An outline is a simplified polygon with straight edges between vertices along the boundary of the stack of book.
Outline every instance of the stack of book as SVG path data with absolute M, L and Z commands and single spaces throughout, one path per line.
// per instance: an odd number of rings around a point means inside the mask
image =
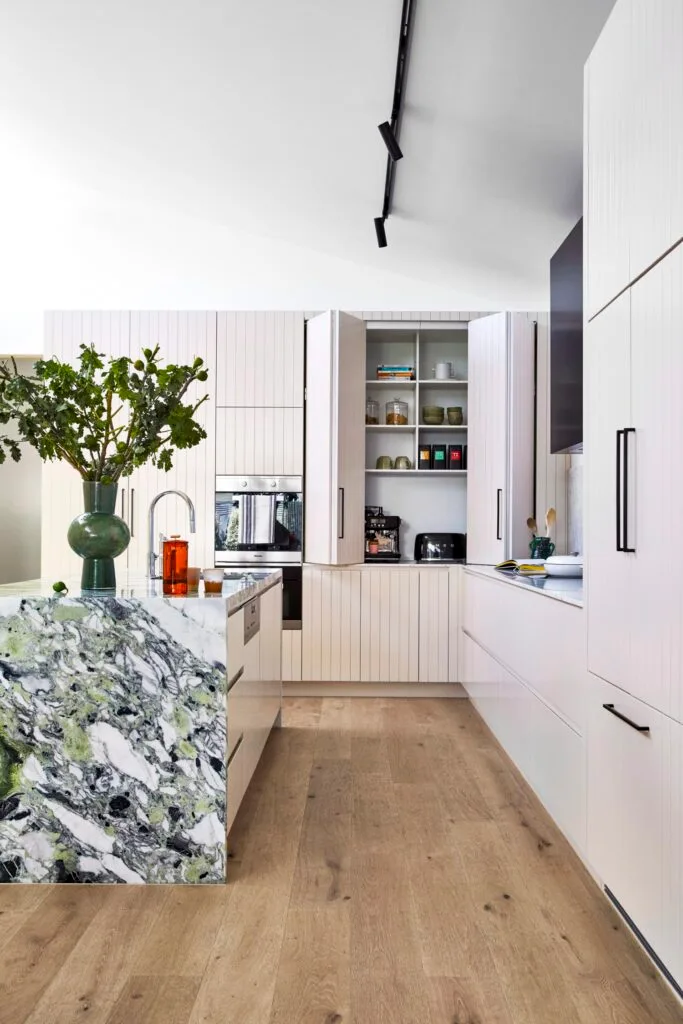
M 508 560 L 498 564 L 494 568 L 499 571 L 511 575 L 519 575 L 533 577 L 545 577 L 547 573 L 544 562 L 528 562 L 513 560 Z
M 394 364 L 388 365 L 379 365 L 377 368 L 377 380 L 415 380 L 415 371 L 413 366 Z

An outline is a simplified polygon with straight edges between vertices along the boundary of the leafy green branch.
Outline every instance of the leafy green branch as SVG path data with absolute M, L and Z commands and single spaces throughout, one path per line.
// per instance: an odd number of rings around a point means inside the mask
M 209 373 L 198 356 L 191 365 L 161 365 L 159 346 L 144 349 L 140 358 L 134 361 L 127 357 L 105 358 L 92 346 L 81 345 L 77 367 L 53 358 L 36 362 L 34 376 L 19 375 L 14 359 L 10 364 L 0 363 L 0 426 L 13 422 L 19 434 L 16 438 L 0 434 L 0 463 L 21 458 L 21 444 L 27 444 L 36 449 L 43 460 L 63 460 L 73 467 L 85 480 L 111 483 L 131 474 L 135 468 L 150 462 L 166 471 L 172 467 L 175 450 L 196 447 L 207 435 L 194 416 L 209 396 L 187 402 L 187 394 L 193 383 L 206 381 Z

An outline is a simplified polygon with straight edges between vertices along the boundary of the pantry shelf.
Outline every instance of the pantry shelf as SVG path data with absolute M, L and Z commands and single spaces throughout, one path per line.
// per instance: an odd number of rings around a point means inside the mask
M 375 432 L 404 433 L 414 433 L 417 428 L 415 425 L 402 425 L 380 424 L 366 424 L 366 431 Z
M 427 478 L 436 477 L 461 477 L 467 475 L 467 470 L 393 470 L 389 469 L 385 470 L 370 469 L 366 469 L 366 474 L 371 475 L 398 476 L 418 476 Z

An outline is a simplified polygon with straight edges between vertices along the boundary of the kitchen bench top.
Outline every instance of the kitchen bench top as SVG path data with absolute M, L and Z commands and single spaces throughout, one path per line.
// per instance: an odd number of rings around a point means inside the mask
M 162 580 L 151 580 L 144 577 L 119 574 L 119 582 L 115 591 L 82 592 L 79 578 L 64 580 L 68 588 L 68 594 L 61 596 L 53 590 L 53 580 L 42 579 L 0 585 L 0 597 L 39 598 L 52 598 L 56 600 L 88 598 L 152 599 L 156 598 L 172 602 L 200 602 L 221 600 L 226 601 L 228 616 L 237 611 L 249 601 L 263 593 L 281 581 L 282 574 L 280 569 L 252 573 L 246 572 L 238 574 L 233 573 L 224 581 L 221 594 L 205 594 L 200 584 L 200 592 L 181 595 L 163 594 Z
M 555 577 L 533 578 L 506 574 L 495 569 L 491 566 L 475 565 L 467 565 L 464 570 L 470 574 L 493 580 L 539 594 L 576 607 L 583 608 L 584 602 L 583 578 L 569 578 Z

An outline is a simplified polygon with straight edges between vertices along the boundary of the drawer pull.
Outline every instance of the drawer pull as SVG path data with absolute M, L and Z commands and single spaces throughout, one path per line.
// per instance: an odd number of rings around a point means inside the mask
M 639 725 L 618 711 L 613 703 L 607 703 L 602 705 L 604 709 L 640 733 L 649 733 L 651 727 L 647 726 L 643 726 Z
M 227 688 L 227 693 L 229 693 L 243 675 L 244 673 L 244 667 L 241 667 L 238 671 L 229 682 Z
M 244 734 L 242 733 L 239 737 L 229 757 L 226 765 L 226 769 L 229 769 L 237 753 L 241 746 L 244 739 Z

